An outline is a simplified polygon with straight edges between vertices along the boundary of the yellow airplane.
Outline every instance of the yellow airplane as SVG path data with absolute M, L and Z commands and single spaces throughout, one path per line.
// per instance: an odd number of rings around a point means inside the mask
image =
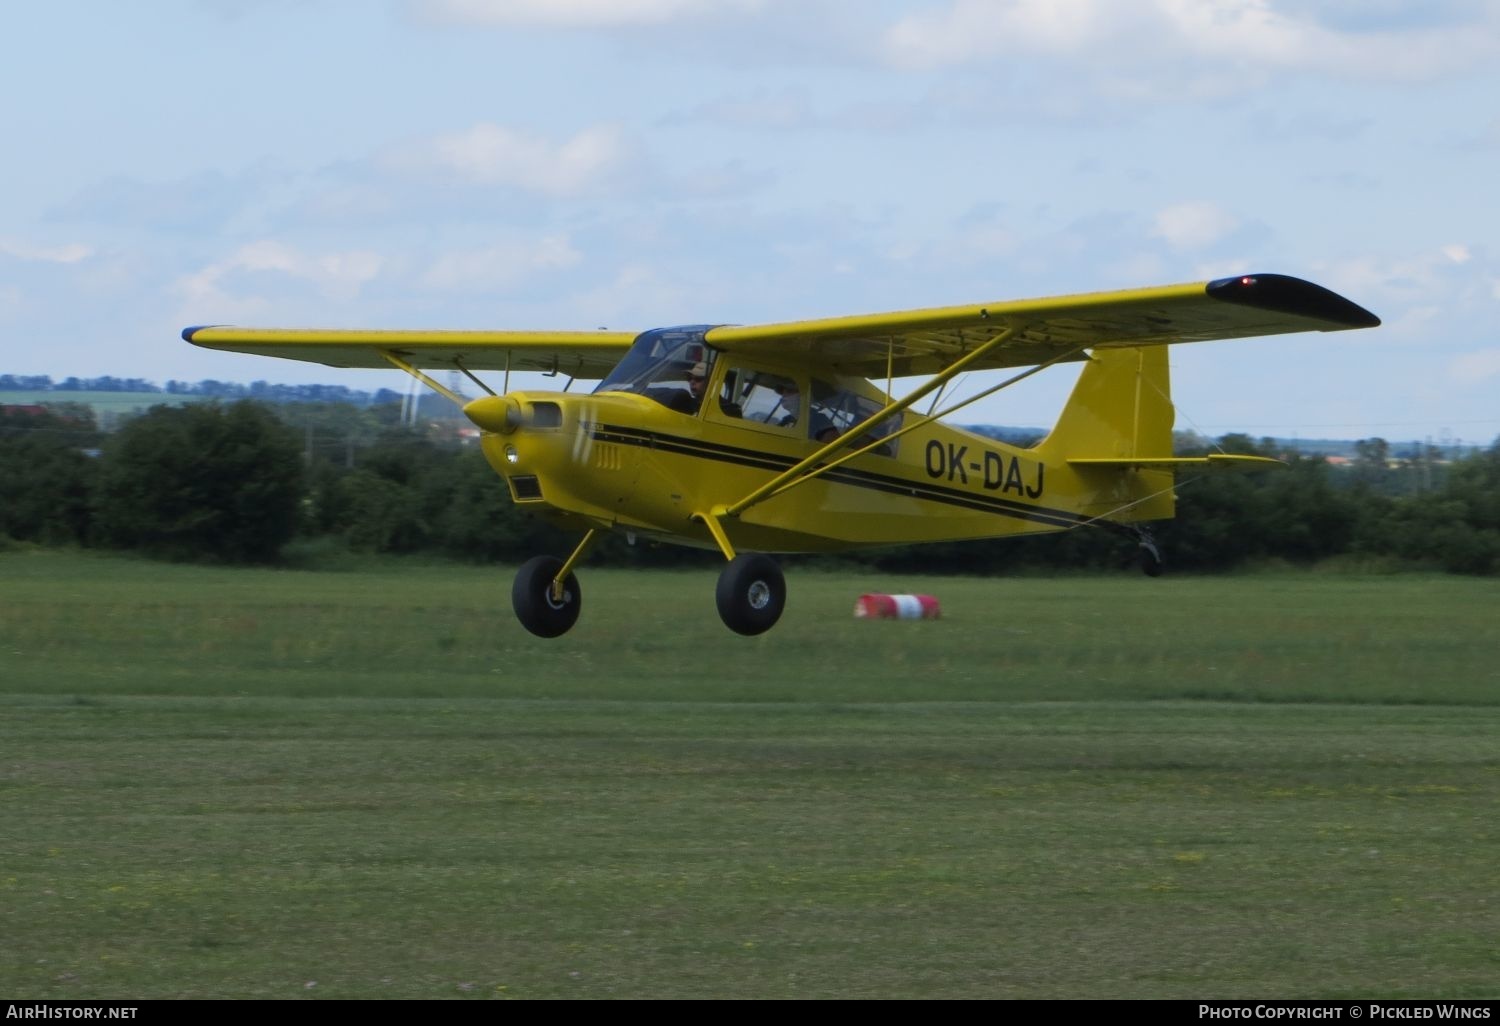
M 555 638 L 574 626 L 582 604 L 575 569 L 600 531 L 715 549 L 727 560 L 715 592 L 721 619 L 738 634 L 757 635 L 775 625 L 786 603 L 785 577 L 769 553 L 822 552 L 856 547 L 1029 535 L 1099 525 L 1122 527 L 1138 535 L 1147 573 L 1158 572 L 1161 558 L 1143 524 L 1173 517 L 1178 471 L 1275 466 L 1277 461 L 1243 454 L 1174 458 L 1167 344 L 1317 330 L 1377 327 L 1379 318 L 1330 290 L 1289 276 L 1256 274 L 1181 285 L 751 326 L 695 325 L 631 332 L 571 332 L 186 328 L 183 339 L 206 348 L 311 361 L 335 367 L 398 367 L 456 402 L 482 431 L 482 450 L 517 502 L 584 534 L 567 558 L 539 554 L 519 568 L 511 593 L 517 618 L 532 634 Z M 1068 361 L 1085 365 L 1053 430 L 1035 446 L 1020 449 L 940 422 L 942 417 L 1048 367 Z M 510 371 L 538 371 L 601 382 L 590 392 L 509 390 Z M 939 411 L 943 390 L 961 373 L 1027 368 Z M 460 371 L 487 395 L 469 401 L 423 371 Z M 926 379 L 899 400 L 891 395 L 896 378 Z M 500 394 L 473 374 L 480 370 L 505 372 Z

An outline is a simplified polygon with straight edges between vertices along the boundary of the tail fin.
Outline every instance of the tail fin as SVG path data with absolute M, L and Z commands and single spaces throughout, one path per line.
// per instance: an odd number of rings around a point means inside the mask
M 1173 457 L 1174 407 L 1170 397 L 1168 346 L 1154 346 L 1094 350 L 1052 432 L 1033 449 L 1048 467 L 1049 481 L 1057 474 L 1076 480 L 1082 499 L 1081 512 L 1121 524 L 1172 518 L 1175 511 L 1175 473 L 1184 470 L 1260 470 L 1286 465 L 1269 457 L 1217 453 L 1198 457 Z
M 1041 459 L 1065 480 L 1072 477 L 1082 499 L 1080 512 L 1118 523 L 1169 519 L 1175 513 L 1175 462 L 1172 458 L 1173 405 L 1170 398 L 1168 346 L 1156 346 L 1094 350 L 1052 432 L 1035 448 Z
M 1170 378 L 1167 345 L 1095 350 L 1084 368 L 1052 432 L 1036 447 L 1048 462 L 1076 457 L 1103 459 L 1151 459 L 1171 456 L 1174 410 L 1170 397 Z

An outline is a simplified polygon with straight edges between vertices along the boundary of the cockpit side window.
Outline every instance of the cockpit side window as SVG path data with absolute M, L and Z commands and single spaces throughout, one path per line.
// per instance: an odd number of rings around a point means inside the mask
M 720 409 L 728 416 L 758 423 L 791 428 L 799 424 L 802 416 L 800 388 L 795 380 L 781 375 L 739 367 L 733 367 L 726 371 L 718 396 Z

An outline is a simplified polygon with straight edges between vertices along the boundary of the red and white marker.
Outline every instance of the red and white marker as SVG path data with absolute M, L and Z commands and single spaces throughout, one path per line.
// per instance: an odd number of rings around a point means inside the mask
M 886 619 L 940 619 L 940 607 L 937 599 L 930 595 L 890 594 L 868 594 L 858 597 L 853 614 L 857 618 Z

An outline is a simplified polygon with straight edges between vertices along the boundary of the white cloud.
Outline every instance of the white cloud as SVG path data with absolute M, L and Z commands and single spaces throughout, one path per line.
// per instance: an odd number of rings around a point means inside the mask
M 0 253 L 25 261 L 67 264 L 77 263 L 94 256 L 94 251 L 91 247 L 77 243 L 54 246 L 41 246 L 14 239 L 0 238 Z
M 485 121 L 460 133 L 441 135 L 417 142 L 385 157 L 386 164 L 413 169 L 433 169 L 474 185 L 515 187 L 556 197 L 574 196 L 604 184 L 623 173 L 631 158 L 620 131 L 612 126 L 592 126 L 559 143 Z
M 884 35 L 885 58 L 901 68 L 934 69 L 961 62 L 1036 56 L 1084 58 L 1108 68 L 1133 67 L 1137 76 L 1154 76 L 1183 58 L 1210 68 L 1222 66 L 1266 72 L 1304 70 L 1380 80 L 1432 78 L 1477 65 L 1500 52 L 1495 5 L 1480 5 L 1448 23 L 1355 30 L 1321 24 L 1306 8 L 1278 0 L 1155 0 L 1129 5 L 1096 0 L 954 0 L 945 8 L 912 15 L 895 22 Z
M 1181 51 L 1201 56 L 1227 56 L 1238 60 L 1280 66 L 1302 64 L 1340 42 L 1338 37 L 1312 23 L 1280 14 L 1269 0 L 1156 0 L 1157 15 Z
M 1097 0 L 1010 0 L 996 3 L 989 0 L 956 0 L 946 10 L 925 12 L 902 19 L 886 30 L 885 55 L 899 67 L 932 68 L 952 63 L 1019 53 L 1067 54 L 1084 49 L 1110 36 L 1112 25 L 1130 20 L 1120 6 Z
M 174 287 L 194 308 L 214 309 L 220 306 L 242 308 L 246 300 L 233 294 L 230 284 L 237 275 L 259 272 L 277 273 L 312 284 L 323 295 L 336 299 L 350 299 L 357 295 L 362 287 L 379 274 L 384 261 L 374 252 L 360 250 L 312 255 L 272 240 L 261 240 L 243 246 L 228 258 L 178 279 Z
M 1397 301 L 1415 305 L 1441 298 L 1451 300 L 1462 290 L 1473 269 L 1458 270 L 1468 262 L 1468 247 L 1460 245 L 1451 245 L 1396 258 L 1364 257 L 1328 266 L 1327 274 L 1332 287 L 1369 296 L 1386 297 L 1387 301 Z M 1457 259 L 1455 254 L 1463 255 L 1463 259 Z
M 1310 69 L 1357 77 L 1420 79 L 1436 77 L 1494 56 L 1500 49 L 1493 35 L 1495 11 L 1476 8 L 1471 23 L 1436 27 L 1412 27 L 1374 31 L 1343 31 L 1320 24 L 1300 12 L 1286 15 L 1275 8 L 1293 5 L 1266 0 L 1156 0 L 1187 53 L 1201 57 L 1217 57 L 1274 67 Z
M 563 269 L 578 264 L 582 257 L 565 236 L 550 236 L 534 242 L 515 240 L 482 249 L 447 254 L 435 262 L 421 277 L 422 284 L 433 289 L 461 291 L 486 291 L 507 288 L 533 273 Z
M 1234 231 L 1240 225 L 1237 219 L 1212 202 L 1199 200 L 1175 204 L 1157 212 L 1151 234 L 1162 239 L 1174 249 L 1195 249 L 1213 244 Z
M 1453 359 L 1448 366 L 1449 377 L 1455 382 L 1472 385 L 1500 376 L 1500 348 L 1463 354 Z
M 755 10 L 763 6 L 761 0 L 421 0 L 418 10 L 441 21 L 485 25 L 536 25 L 578 28 L 613 27 L 631 25 L 653 25 L 717 15 L 726 10 Z
M 569 302 L 574 309 L 588 312 L 582 315 L 585 321 L 616 329 L 638 330 L 648 326 L 690 320 L 694 315 L 691 311 L 710 308 L 718 297 L 707 295 L 701 285 L 685 283 L 681 276 L 658 266 L 637 262 L 621 264 L 612 279 L 576 295 Z

